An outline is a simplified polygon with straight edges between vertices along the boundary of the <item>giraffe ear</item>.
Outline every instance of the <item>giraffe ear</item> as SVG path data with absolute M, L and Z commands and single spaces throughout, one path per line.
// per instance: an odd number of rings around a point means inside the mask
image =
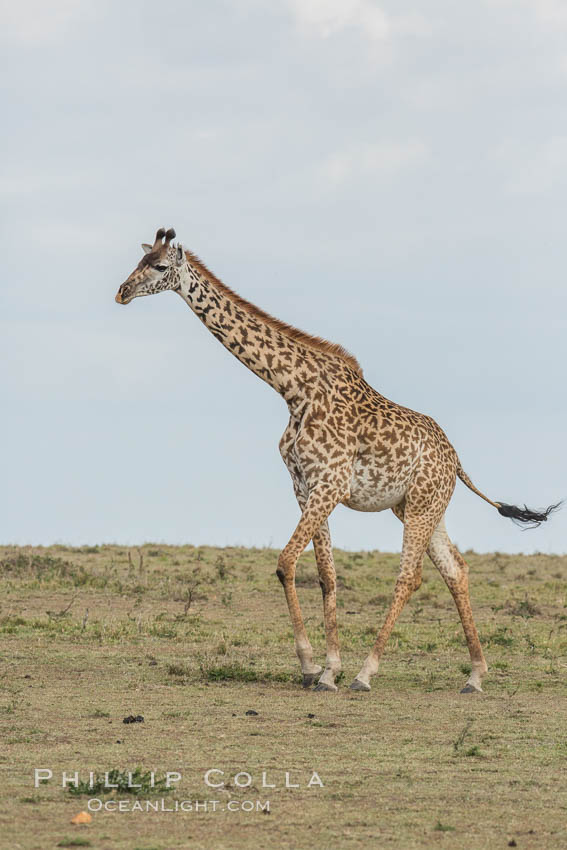
M 147 254 L 151 252 L 152 248 L 152 246 L 146 243 L 142 243 L 142 245 L 141 246 L 144 252 L 144 254 Z
M 176 259 L 177 265 L 181 265 L 183 263 L 184 257 L 184 253 L 183 246 L 179 242 L 176 249 Z

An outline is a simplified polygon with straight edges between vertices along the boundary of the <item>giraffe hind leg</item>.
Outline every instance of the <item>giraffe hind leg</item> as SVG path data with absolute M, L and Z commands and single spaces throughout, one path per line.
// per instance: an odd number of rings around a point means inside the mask
M 470 601 L 468 583 L 468 565 L 449 537 L 442 519 L 433 534 L 428 547 L 428 553 L 431 559 L 440 572 L 452 595 L 459 613 L 469 650 L 471 662 L 471 673 L 461 693 L 477 693 L 482 692 L 482 678 L 488 670 L 473 617 Z

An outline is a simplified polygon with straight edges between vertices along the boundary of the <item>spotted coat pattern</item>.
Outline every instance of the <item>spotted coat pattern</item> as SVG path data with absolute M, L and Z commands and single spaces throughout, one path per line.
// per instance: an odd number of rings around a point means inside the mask
M 420 586 L 424 555 L 427 551 L 446 582 L 459 612 L 471 656 L 472 671 L 464 691 L 481 690 L 481 679 L 487 669 L 470 607 L 467 564 L 447 535 L 443 517 L 458 475 L 470 486 L 450 441 L 432 418 L 389 401 L 366 382 L 357 361 L 341 347 L 309 335 L 278 320 L 241 298 L 217 279 L 195 255 L 171 243 L 174 231 L 158 231 L 153 247 L 145 246 L 145 257 L 120 288 L 115 300 L 126 304 L 134 298 L 167 290 L 176 291 L 217 339 L 247 367 L 281 394 L 289 409 L 289 421 L 278 446 L 291 477 L 302 517 L 279 557 L 276 574 L 284 587 L 305 687 L 317 682 L 316 689 L 335 691 L 340 662 L 336 615 L 336 577 L 327 518 L 339 503 L 358 511 L 392 510 L 404 525 L 401 564 L 390 607 L 375 643 L 351 687 L 356 690 L 370 690 L 370 677 L 375 674 L 392 628 L 413 591 Z M 295 580 L 297 559 L 312 539 L 322 592 L 327 651 L 324 669 L 314 662 L 296 591 Z

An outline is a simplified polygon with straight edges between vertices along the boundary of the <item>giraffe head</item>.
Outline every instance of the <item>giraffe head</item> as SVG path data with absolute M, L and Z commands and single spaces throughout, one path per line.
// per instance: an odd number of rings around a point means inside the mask
M 174 245 L 172 241 L 176 235 L 173 227 L 168 230 L 161 228 L 157 232 L 153 245 L 142 244 L 144 255 L 138 265 L 119 288 L 115 298 L 117 303 L 126 304 L 137 297 L 149 295 L 168 290 L 178 290 L 182 270 L 185 264 L 185 254 L 181 244 Z

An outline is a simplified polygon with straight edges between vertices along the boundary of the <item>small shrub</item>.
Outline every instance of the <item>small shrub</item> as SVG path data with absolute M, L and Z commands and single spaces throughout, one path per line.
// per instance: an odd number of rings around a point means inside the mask
M 222 555 L 219 555 L 215 563 L 215 566 L 219 579 L 225 580 L 227 576 L 227 569 L 226 564 Z
M 205 669 L 201 668 L 203 675 L 210 681 L 221 681 L 226 680 L 233 681 L 256 682 L 260 680 L 257 671 L 244 667 L 237 663 L 213 667 L 210 667 Z
M 253 669 L 245 667 L 236 662 L 235 663 L 208 667 L 202 664 L 201 667 L 201 674 L 204 679 L 210 681 L 229 681 L 252 682 L 272 682 L 287 683 L 291 682 L 298 683 L 301 681 L 300 676 L 289 672 L 273 672 L 269 671 L 263 672 L 257 671 Z
M 526 596 L 525 598 L 509 608 L 509 613 L 513 615 L 528 618 L 541 614 L 541 609 L 531 600 Z
M 189 669 L 185 665 L 177 664 L 169 664 L 166 669 L 167 674 L 171 676 L 183 678 L 189 676 Z
M 136 796 L 144 794 L 165 793 L 172 790 L 166 786 L 166 779 L 155 779 L 152 786 L 152 775 L 150 771 L 143 772 L 139 767 L 130 773 L 116 769 L 108 771 L 108 783 L 105 779 L 105 775 L 95 774 L 92 785 L 86 781 L 81 781 L 76 785 L 68 785 L 68 791 L 73 796 L 108 794 L 131 794 Z M 116 787 L 107 787 L 111 785 Z
M 455 827 L 449 825 L 443 824 L 438 820 L 434 827 L 435 832 L 436 831 L 445 832 L 455 831 Z
M 489 645 L 494 644 L 506 647 L 513 645 L 514 641 L 514 636 L 510 634 L 510 629 L 506 626 L 501 626 L 491 635 L 484 641 Z
M 457 737 L 453 742 L 454 753 L 458 753 L 461 749 L 465 740 L 469 733 L 473 722 L 473 721 L 469 719 Z

